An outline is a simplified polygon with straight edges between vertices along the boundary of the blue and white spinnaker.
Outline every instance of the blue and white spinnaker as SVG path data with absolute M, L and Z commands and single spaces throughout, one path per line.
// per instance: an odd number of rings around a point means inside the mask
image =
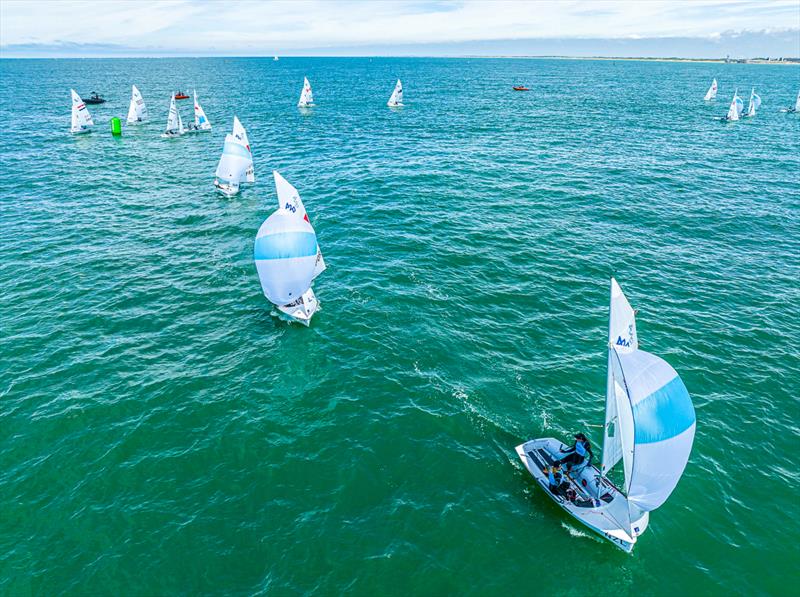
M 236 116 L 234 115 L 233 132 L 226 135 L 222 154 L 216 170 L 214 184 L 217 189 L 227 196 L 232 196 L 239 192 L 241 182 L 255 182 L 253 159 L 246 131 Z

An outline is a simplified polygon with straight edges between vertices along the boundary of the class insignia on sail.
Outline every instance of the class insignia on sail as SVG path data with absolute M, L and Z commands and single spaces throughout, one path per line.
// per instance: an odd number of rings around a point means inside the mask
M 85 103 L 75 90 L 71 89 L 72 108 L 71 119 L 71 125 L 70 132 L 73 134 L 82 134 L 90 132 L 91 128 L 94 124 Z
M 173 138 L 183 135 L 185 132 L 184 126 L 179 112 L 177 108 L 175 93 L 171 97 L 167 125 L 165 131 L 161 134 L 162 138 Z
M 148 116 L 145 104 L 142 95 L 136 86 L 132 84 L 132 90 L 131 97 L 127 119 L 127 124 L 138 124 L 147 120 Z
M 254 167 L 252 155 L 246 131 L 238 118 L 234 115 L 233 132 L 226 135 L 222 155 L 218 164 L 215 175 L 214 186 L 226 196 L 232 196 L 239 192 L 241 182 L 255 182 Z
M 298 103 L 298 107 L 304 108 L 313 106 L 313 96 L 311 87 L 309 82 L 307 78 L 304 78 L 304 83 L 300 98 Z
M 403 90 L 401 81 L 398 79 L 395 87 L 391 96 L 387 103 L 389 107 L 403 107 Z
M 550 497 L 587 527 L 629 553 L 649 524 L 649 513 L 665 503 L 682 476 L 691 452 L 696 426 L 695 410 L 685 385 L 675 370 L 661 358 L 639 348 L 634 311 L 616 281 L 612 277 L 607 352 L 606 414 L 603 429 L 603 449 L 599 469 L 592 461 L 591 442 L 579 432 L 571 449 L 556 438 L 542 438 L 528 441 L 515 448 L 526 468 Z M 608 476 L 620 462 L 623 481 L 618 487 Z
M 275 306 L 282 317 L 308 326 L 313 315 L 320 307 L 311 285 L 314 279 L 326 269 L 315 233 L 296 189 L 275 170 L 274 176 L 278 198 L 278 209 L 263 222 L 256 235 L 254 249 L 254 260 L 264 296 Z

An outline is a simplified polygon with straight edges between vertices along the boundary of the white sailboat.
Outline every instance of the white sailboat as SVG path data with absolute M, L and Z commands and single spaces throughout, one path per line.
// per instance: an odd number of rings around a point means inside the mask
M 390 98 L 386 104 L 390 107 L 403 107 L 403 90 L 401 81 L 398 78 L 396 85 Z
M 738 121 L 740 117 L 743 110 L 743 101 L 738 95 L 738 89 L 734 94 L 733 98 L 726 116 L 721 120 L 726 121 Z
M 167 124 L 165 131 L 161 136 L 164 138 L 171 138 L 183 135 L 185 131 L 181 117 L 178 111 L 174 93 L 171 98 Z
M 273 61 L 279 61 L 279 58 L 276 54 L 273 59 Z
M 788 113 L 800 113 L 800 91 L 798 91 L 795 104 L 794 107 L 787 108 L 780 111 L 782 111 Z
M 241 182 L 255 182 L 253 159 L 246 132 L 238 118 L 234 115 L 233 133 L 226 135 L 223 152 L 216 170 L 214 184 L 217 189 L 227 196 L 232 196 L 239 192 Z
M 313 96 L 311 87 L 308 79 L 304 77 L 304 83 L 300 98 L 297 106 L 303 108 L 307 107 L 311 107 L 314 105 L 313 100 Z
M 717 84 L 717 80 L 713 79 L 712 83 L 706 94 L 704 98 L 705 101 L 709 101 L 715 99 L 717 94 L 718 85 Z
M 312 281 L 325 269 L 324 260 L 320 269 L 321 254 L 315 232 L 308 219 L 296 189 L 276 172 L 274 172 L 280 207 L 263 222 L 256 236 L 254 250 L 254 259 L 264 295 L 278 310 L 284 318 L 308 326 L 313 315 L 319 308 L 319 303 L 311 287 Z
M 756 114 L 756 110 L 761 106 L 761 100 L 760 96 L 755 93 L 754 88 L 752 88 L 749 103 L 748 110 L 746 115 L 749 117 L 754 117 Z
M 127 124 L 136 124 L 141 123 L 147 120 L 148 115 L 142 95 L 136 86 L 132 84 L 132 91 L 127 120 Z
M 564 491 L 552 491 L 545 470 L 561 458 L 566 445 L 553 437 L 531 440 L 515 448 L 519 457 L 547 494 L 579 521 L 626 552 L 630 552 L 649 523 L 649 513 L 666 502 L 682 476 L 691 451 L 696 425 L 694 408 L 685 385 L 672 367 L 659 357 L 639 349 L 634 312 L 616 281 L 612 278 L 609 322 L 606 409 L 601 469 L 585 462 L 566 474 L 570 488 Z M 624 485 L 618 488 L 607 476 L 621 460 Z
M 187 132 L 211 131 L 212 127 L 203 109 L 198 102 L 196 90 L 193 91 L 194 98 L 194 123 L 187 126 Z
M 70 132 L 74 134 L 81 134 L 90 132 L 91 128 L 94 124 L 92 119 L 84 102 L 74 89 L 71 89 L 72 106 L 71 113 L 71 125 Z

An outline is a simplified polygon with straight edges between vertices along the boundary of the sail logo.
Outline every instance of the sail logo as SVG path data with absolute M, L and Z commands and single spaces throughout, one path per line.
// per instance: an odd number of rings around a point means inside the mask
M 630 340 L 627 340 L 623 339 L 620 335 L 615 343 L 619 346 L 628 347 L 628 349 L 631 345 L 631 344 Z

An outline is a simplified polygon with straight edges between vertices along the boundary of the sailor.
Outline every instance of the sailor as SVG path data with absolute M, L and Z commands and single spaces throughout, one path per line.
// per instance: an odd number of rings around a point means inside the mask
M 573 446 L 565 450 L 560 448 L 560 452 L 568 454 L 556 462 L 560 465 L 567 465 L 568 470 L 574 466 L 582 464 L 586 461 L 590 464 L 593 457 L 590 443 L 584 434 L 579 432 L 574 436 L 576 441 L 574 442 Z
M 543 469 L 545 470 L 542 471 L 548 475 L 549 488 L 552 493 L 556 495 L 563 495 L 569 486 L 569 482 L 565 480 L 559 464 L 555 463 L 552 467 Z

